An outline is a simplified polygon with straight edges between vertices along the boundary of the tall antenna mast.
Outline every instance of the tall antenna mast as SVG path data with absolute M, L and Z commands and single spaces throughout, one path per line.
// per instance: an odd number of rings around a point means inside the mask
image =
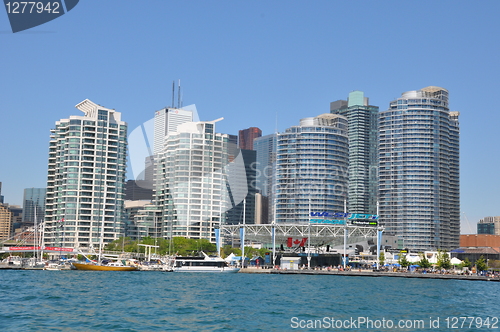
M 180 80 L 179 78 L 178 85 L 178 108 L 180 108 L 180 101 L 181 89 L 181 85 Z
M 172 90 L 172 102 L 171 107 L 174 108 L 175 108 L 174 98 L 175 92 L 175 80 L 173 81 Z
M 279 132 L 278 131 L 278 114 L 276 111 L 275 129 L 275 133 Z

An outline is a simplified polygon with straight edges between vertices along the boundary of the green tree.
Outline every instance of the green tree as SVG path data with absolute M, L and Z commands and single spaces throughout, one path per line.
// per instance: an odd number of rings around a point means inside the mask
M 470 268 L 472 266 L 472 262 L 469 262 L 471 261 L 467 258 L 465 258 L 462 263 L 462 266 L 465 267 Z
M 476 268 L 478 272 L 485 271 L 488 269 L 486 262 L 486 261 L 482 255 L 481 255 L 479 259 L 475 262 L 476 266 Z
M 452 266 L 450 258 L 447 251 L 445 250 L 438 250 L 437 259 L 437 266 L 441 269 L 450 269 Z
M 398 262 L 401 266 L 402 267 L 406 268 L 407 267 L 411 264 L 407 259 L 406 256 L 406 254 L 400 254 L 399 257 Z
M 232 253 L 236 256 L 240 256 L 241 254 L 241 249 L 239 248 L 235 248 L 229 245 L 227 245 L 223 247 L 221 251 L 221 256 L 225 257 L 224 258 L 228 256 Z
M 271 251 L 266 248 L 257 249 L 252 247 L 245 247 L 245 257 L 252 258 L 256 256 L 260 256 L 260 257 L 264 258 L 266 253 Z M 236 256 L 241 256 L 241 248 L 237 247 L 238 248 L 234 247 L 227 245 L 222 248 L 221 252 L 221 256 L 225 258 L 226 257 L 230 255 L 232 253 Z
M 430 268 L 432 265 L 429 261 L 425 256 L 424 253 L 419 253 L 420 259 L 417 263 L 421 268 Z
M 216 245 L 205 239 L 193 239 L 182 237 L 173 237 L 172 240 L 168 239 L 145 237 L 138 241 L 134 241 L 127 237 L 128 238 L 121 238 L 106 245 L 105 250 L 132 252 L 140 252 L 144 253 L 146 249 L 142 246 L 138 246 L 138 244 L 143 244 L 157 246 L 156 253 L 163 255 L 170 253 L 171 254 L 176 254 L 182 256 L 196 255 L 202 251 L 208 254 L 212 254 L 216 252 Z M 152 251 L 155 252 L 154 248 Z
M 130 237 L 126 237 L 124 238 L 122 237 L 110 243 L 106 244 L 104 250 L 115 251 L 123 251 L 128 252 L 137 251 L 132 249 L 136 249 L 137 245 L 137 241 L 133 241 Z
M 383 251 L 381 251 L 379 257 L 379 262 L 380 266 L 384 266 L 385 262 L 385 252 Z

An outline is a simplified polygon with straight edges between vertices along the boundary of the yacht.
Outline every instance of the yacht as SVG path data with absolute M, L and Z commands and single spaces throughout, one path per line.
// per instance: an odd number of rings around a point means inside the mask
M 225 260 L 220 257 L 210 257 L 203 252 L 204 257 L 176 257 L 173 266 L 173 272 L 217 272 L 234 273 L 238 272 L 241 268 L 230 266 Z

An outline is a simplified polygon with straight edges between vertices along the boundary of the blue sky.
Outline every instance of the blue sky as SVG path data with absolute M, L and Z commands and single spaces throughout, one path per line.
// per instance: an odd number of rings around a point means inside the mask
M 59 119 L 82 114 L 73 106 L 87 98 L 106 107 L 120 111 L 130 130 L 153 117 L 154 111 L 171 104 L 171 86 L 173 80 L 181 79 L 184 105 L 196 103 L 201 120 L 226 119 L 218 124 L 218 131 L 233 134 L 251 126 L 258 126 L 267 134 L 298 124 L 299 119 L 329 112 L 329 102 L 346 98 L 350 91 L 363 90 L 371 103 L 383 110 L 404 91 L 415 90 L 431 85 L 447 88 L 450 92 L 450 109 L 461 112 L 461 211 L 465 212 L 472 225 L 463 222 L 462 233 L 475 232 L 475 222 L 485 216 L 500 215 L 499 198 L 500 178 L 498 174 L 500 113 L 495 99 L 500 89 L 499 1 L 466 2 L 462 1 L 246 1 L 86 0 L 79 3 L 71 12 L 36 28 L 12 34 L 5 10 L 0 9 L 0 180 L 3 184 L 2 193 L 9 204 L 22 204 L 23 188 L 44 187 L 46 180 L 49 131 Z

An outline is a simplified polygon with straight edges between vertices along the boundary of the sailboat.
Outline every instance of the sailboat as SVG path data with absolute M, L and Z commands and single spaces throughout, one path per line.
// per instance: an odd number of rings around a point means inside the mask
M 78 270 L 82 270 L 103 271 L 136 271 L 138 267 L 132 266 L 127 266 L 117 262 L 113 262 L 105 265 L 101 264 L 81 263 L 72 263 L 73 266 Z
M 77 263 L 73 262 L 72 264 L 76 270 L 99 271 L 135 271 L 139 268 L 135 266 L 128 266 L 123 264 L 119 261 L 114 262 L 110 262 L 105 265 L 102 259 L 103 254 L 102 253 L 103 249 L 104 229 L 105 213 L 103 207 L 103 213 L 101 227 L 100 239 L 99 244 L 99 248 L 98 261 L 94 262 L 87 258 L 88 262 L 86 263 Z
M 33 257 L 29 259 L 24 262 L 24 269 L 29 270 L 41 270 L 45 267 L 45 263 L 43 260 L 43 254 L 42 247 L 43 243 L 40 243 L 40 234 L 38 229 L 40 225 L 42 225 L 42 233 L 43 231 L 43 224 L 37 224 L 37 207 L 38 206 L 34 205 L 34 216 L 33 239 Z M 39 257 L 36 256 L 38 251 Z

